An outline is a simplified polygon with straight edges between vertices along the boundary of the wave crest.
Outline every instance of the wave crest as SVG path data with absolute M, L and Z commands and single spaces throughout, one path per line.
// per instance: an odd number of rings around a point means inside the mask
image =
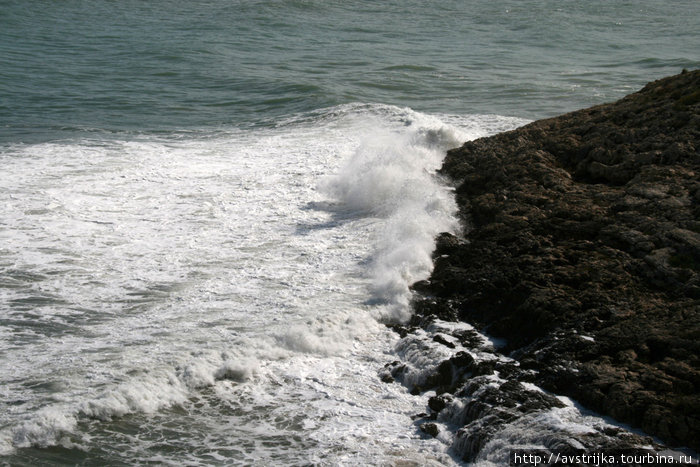
M 346 210 L 362 216 L 381 218 L 370 266 L 372 300 L 379 303 L 379 319 L 393 321 L 406 321 L 410 316 L 409 304 L 411 293 L 409 287 L 414 282 L 427 278 L 432 270 L 431 254 L 434 248 L 434 237 L 441 232 L 456 230 L 458 223 L 455 217 L 456 205 L 448 187 L 439 180 L 436 171 L 441 164 L 447 148 L 455 146 L 468 137 L 456 128 L 442 123 L 439 119 L 408 110 L 395 109 L 395 115 L 388 123 L 386 119 L 369 118 L 367 135 L 359 146 L 347 159 L 337 174 L 322 183 L 322 189 Z M 397 120 L 404 123 L 400 128 L 394 124 Z

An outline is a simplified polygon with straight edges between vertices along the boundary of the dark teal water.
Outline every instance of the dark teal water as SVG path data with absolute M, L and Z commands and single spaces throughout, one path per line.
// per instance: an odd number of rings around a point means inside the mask
M 228 1 L 32 1 L 0 1 L 0 127 L 2 142 L 60 137 L 65 130 L 164 131 L 270 124 L 279 117 L 352 102 L 373 102 L 410 107 L 423 112 L 458 114 L 500 114 L 535 119 L 619 98 L 653 79 L 700 66 L 700 3 L 695 0 L 592 1 L 582 2 L 551 0 L 526 1 L 359 1 L 353 2 L 304 0 Z

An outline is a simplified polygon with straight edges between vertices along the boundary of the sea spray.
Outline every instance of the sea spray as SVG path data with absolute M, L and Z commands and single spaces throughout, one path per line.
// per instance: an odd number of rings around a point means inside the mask
M 383 459 L 388 465 L 406 459 L 449 465 L 445 444 L 420 437 L 409 417 L 427 398 L 411 396 L 402 386 L 383 384 L 376 375 L 395 355 L 397 336 L 380 323 L 408 318 L 409 284 L 428 275 L 435 234 L 455 228 L 452 194 L 435 174 L 447 149 L 480 134 L 482 125 L 512 127 L 512 120 L 495 117 L 432 117 L 407 109 L 375 104 L 351 104 L 294 116 L 272 128 L 167 136 L 138 135 L 9 146 L 0 157 L 9 176 L 0 180 L 4 276 L 3 303 L 7 310 L 2 336 L 7 340 L 0 366 L 8 410 L 0 415 L 0 447 L 10 461 L 21 458 L 44 464 L 51 452 L 36 448 L 58 445 L 66 462 L 127 463 L 152 461 L 149 446 L 157 445 L 160 463 L 186 457 L 197 465 L 219 457 L 241 463 L 270 462 L 336 464 L 352 458 L 362 463 Z
M 371 293 L 375 303 L 383 305 L 377 308 L 380 320 L 405 321 L 410 317 L 410 284 L 427 277 L 432 269 L 432 253 L 435 235 L 444 231 L 454 232 L 458 224 L 455 218 L 456 205 L 450 192 L 436 175 L 446 149 L 455 146 L 466 136 L 436 119 L 407 110 L 403 114 L 406 130 L 399 132 L 378 121 L 369 122 L 372 129 L 353 154 L 349 157 L 336 175 L 325 181 L 323 190 L 338 200 L 343 209 L 358 215 L 381 218 L 383 222 L 374 241 L 375 249 L 370 261 Z

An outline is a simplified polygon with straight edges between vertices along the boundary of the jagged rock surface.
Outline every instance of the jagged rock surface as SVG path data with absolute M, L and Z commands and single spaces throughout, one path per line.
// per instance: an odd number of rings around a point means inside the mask
M 467 323 L 449 322 L 430 316 L 423 316 L 416 327 L 394 326 L 402 337 L 397 346 L 399 360 L 386 364 L 379 376 L 386 382 L 400 382 L 414 394 L 432 393 L 427 402 L 427 413 L 417 414 L 414 418 L 416 427 L 426 436 L 436 437 L 449 446 L 455 456 L 470 463 L 486 462 L 490 465 L 524 465 L 510 462 L 511 449 L 517 446 L 527 452 L 536 450 L 546 457 L 553 454 L 568 455 L 596 452 L 615 453 L 633 453 L 660 452 L 666 449 L 648 437 L 638 435 L 597 417 L 581 413 L 570 400 L 544 391 L 531 383 L 537 375 L 535 371 L 522 368 L 517 361 L 502 355 L 493 342 L 477 332 Z
M 554 393 L 570 396 L 589 408 L 636 426 L 670 444 L 700 449 L 700 99 L 700 71 L 692 71 L 650 83 L 640 91 L 615 102 L 540 121 L 510 132 L 469 142 L 449 152 L 441 172 L 454 181 L 460 213 L 466 227 L 463 239 L 445 233 L 438 238 L 433 276 L 417 285 L 415 326 L 430 316 L 466 321 L 496 337 L 507 338 L 509 354 L 520 362 L 520 368 L 533 371 L 535 383 Z

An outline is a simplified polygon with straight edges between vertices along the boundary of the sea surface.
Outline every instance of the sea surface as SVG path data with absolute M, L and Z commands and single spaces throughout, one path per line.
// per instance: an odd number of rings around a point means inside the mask
M 422 435 L 411 416 L 424 411 L 430 394 L 410 395 L 401 384 L 384 384 L 377 374 L 397 357 L 399 337 L 384 325 L 410 317 L 410 284 L 429 276 L 434 235 L 460 229 L 450 185 L 435 174 L 447 150 L 467 140 L 514 128 L 529 121 L 617 99 L 656 79 L 700 66 L 700 3 L 696 0 L 575 1 L 465 1 L 207 0 L 34 1 L 0 0 L 0 465 L 457 465 L 461 462 L 445 440 Z M 402 355 L 419 365 L 431 356 Z

